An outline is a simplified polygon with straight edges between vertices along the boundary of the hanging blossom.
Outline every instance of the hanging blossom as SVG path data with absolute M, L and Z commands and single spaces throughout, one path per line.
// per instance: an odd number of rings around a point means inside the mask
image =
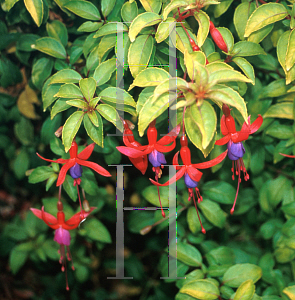
M 233 174 L 232 178 L 234 181 L 235 175 L 238 176 L 238 183 L 237 190 L 233 206 L 230 211 L 232 215 L 233 214 L 238 194 L 240 182 L 241 182 L 241 171 L 243 172 L 245 181 L 249 180 L 249 176 L 246 169 L 242 158 L 245 153 L 245 149 L 242 142 L 248 139 L 249 135 L 255 133 L 260 127 L 262 125 L 263 119 L 260 114 L 255 121 L 251 125 L 250 120 L 250 116 L 248 117 L 248 121 L 243 124 L 240 131 L 236 131 L 235 122 L 233 117 L 231 116 L 229 107 L 224 103 L 222 109 L 224 114 L 221 119 L 221 131 L 224 137 L 220 139 L 215 142 L 216 145 L 223 145 L 227 144 L 228 153 L 228 157 L 232 160 L 232 168 L 231 170 Z
M 198 182 L 200 181 L 203 173 L 197 169 L 204 169 L 212 167 L 219 163 L 225 158 L 228 151 L 227 150 L 214 159 L 203 163 L 191 164 L 191 152 L 188 147 L 188 143 L 187 139 L 185 135 L 183 135 L 180 140 L 181 148 L 174 156 L 173 161 L 173 165 L 178 172 L 164 184 L 161 184 L 151 179 L 150 180 L 154 185 L 159 186 L 166 186 L 171 184 L 175 182 L 184 176 L 184 180 L 186 185 L 188 189 L 189 196 L 188 201 L 189 201 L 193 198 L 194 203 L 199 220 L 202 230 L 205 235 L 206 231 L 203 226 L 199 215 L 195 198 L 194 191 L 195 190 L 199 204 L 203 199 L 198 188 Z M 180 151 L 180 156 L 184 165 L 182 167 L 178 162 L 178 157 Z
M 57 218 L 54 216 L 44 211 L 44 205 L 41 210 L 33 208 L 31 210 L 35 216 L 42 220 L 51 228 L 55 230 L 54 239 L 60 246 L 59 255 L 60 253 L 60 259 L 59 261 L 62 266 L 61 268 L 62 272 L 65 272 L 66 280 L 66 289 L 69 290 L 66 265 L 67 260 L 72 261 L 72 259 L 69 246 L 70 246 L 70 242 L 71 238 L 69 231 L 74 229 L 78 227 L 80 223 L 84 221 L 89 214 L 96 208 L 91 206 L 88 211 L 82 210 L 82 212 L 77 213 L 70 218 L 69 220 L 65 221 L 65 215 L 63 211 L 63 206 L 60 200 L 57 203 L 57 207 L 58 211 L 57 214 Z M 74 266 L 72 262 L 72 270 L 75 270 Z
M 74 186 L 80 184 L 81 182 L 82 171 L 83 171 L 81 166 L 85 166 L 92 169 L 98 173 L 103 176 L 109 177 L 112 175 L 108 171 L 96 163 L 87 161 L 94 149 L 95 143 L 90 144 L 83 150 L 78 154 L 78 147 L 77 143 L 73 140 L 70 150 L 69 148 L 70 159 L 64 159 L 60 158 L 56 160 L 47 159 L 43 157 L 37 153 L 38 156 L 45 161 L 57 163 L 64 164 L 61 169 L 57 181 L 56 186 L 60 186 L 64 182 L 67 172 L 69 171 L 71 176 L 74 180 Z
M 147 132 L 147 136 L 149 144 L 143 146 L 136 142 L 130 129 L 125 127 L 123 138 L 124 144 L 127 146 L 120 146 L 116 147 L 118 151 L 127 156 L 128 156 L 131 161 L 133 160 L 134 165 L 144 174 L 145 174 L 147 167 L 147 155 L 149 160 L 153 167 L 152 169 L 155 173 L 155 177 L 156 181 L 161 177 L 163 165 L 167 163 L 165 157 L 163 153 L 172 151 L 175 147 L 176 143 L 175 140 L 180 130 L 180 125 L 177 126 L 166 135 L 157 141 L 158 134 L 156 127 L 155 128 L 156 120 L 153 120 L 149 125 Z M 159 196 L 160 204 L 162 212 L 162 216 L 165 217 L 165 214 L 162 207 L 161 201 Z M 159 195 L 159 189 L 157 194 Z

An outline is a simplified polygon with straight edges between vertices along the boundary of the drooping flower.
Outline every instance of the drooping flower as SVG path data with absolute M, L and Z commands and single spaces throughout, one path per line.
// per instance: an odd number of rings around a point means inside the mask
M 40 219 L 44 221 L 49 227 L 55 230 L 54 241 L 60 244 L 60 249 L 59 251 L 60 255 L 60 259 L 59 261 L 62 266 L 61 268 L 62 272 L 65 272 L 66 278 L 66 289 L 69 290 L 68 282 L 67 280 L 67 276 L 66 261 L 72 261 L 69 245 L 71 239 L 69 231 L 78 227 L 80 223 L 84 221 L 89 214 L 96 208 L 92 206 L 89 211 L 82 210 L 82 212 L 77 213 L 70 218 L 69 220 L 65 221 L 65 215 L 64 215 L 62 202 L 59 200 L 57 203 L 58 212 L 57 213 L 57 218 L 54 216 L 44 211 L 44 205 L 41 210 L 33 208 L 30 209 L 34 214 L 36 216 Z M 75 270 L 73 263 L 72 264 L 72 270 Z
M 173 161 L 173 165 L 178 172 L 164 184 L 160 184 L 160 183 L 150 179 L 151 182 L 157 186 L 166 186 L 171 184 L 178 180 L 184 176 L 184 180 L 186 185 L 188 189 L 189 196 L 188 201 L 190 201 L 193 197 L 195 207 L 197 212 L 202 229 L 202 233 L 207 233 L 206 232 L 203 226 L 198 212 L 197 205 L 195 200 L 194 191 L 195 190 L 199 204 L 203 200 L 199 190 L 197 186 L 203 174 L 203 173 L 197 169 L 205 169 L 214 166 L 219 163 L 225 158 L 228 151 L 227 150 L 214 159 L 203 163 L 191 164 L 191 152 L 188 147 L 188 143 L 187 139 L 185 135 L 183 135 L 180 140 L 181 146 L 181 150 L 174 155 Z M 184 166 L 178 165 L 178 156 L 179 152 Z
M 40 158 L 46 161 L 51 162 L 63 164 L 58 177 L 57 181 L 56 186 L 60 186 L 65 180 L 66 174 L 69 169 L 71 177 L 74 179 L 74 186 L 81 184 L 82 168 L 81 166 L 89 167 L 98 173 L 103 176 L 109 177 L 112 175 L 108 171 L 96 163 L 87 161 L 94 149 L 95 143 L 90 144 L 83 150 L 78 154 L 78 145 L 74 140 L 69 151 L 70 155 L 70 159 L 64 159 L 60 158 L 56 160 L 47 159 L 43 157 L 37 153 Z
M 139 163 L 136 163 L 136 167 L 144 174 L 146 170 L 147 166 L 145 161 L 147 156 L 150 162 L 153 166 L 152 170 L 155 172 L 155 176 L 156 182 L 161 177 L 162 173 L 161 169 L 166 162 L 165 157 L 163 153 L 172 151 L 175 147 L 176 143 L 175 140 L 180 130 L 180 125 L 178 125 L 166 135 L 157 141 L 158 135 L 157 130 L 155 126 L 156 120 L 150 123 L 147 131 L 147 135 L 149 144 L 142 146 L 138 142 L 134 143 L 132 139 L 127 139 L 127 134 L 125 137 L 124 144 L 127 146 L 120 146 L 116 147 L 118 151 L 127 156 L 131 159 L 140 159 L 141 165 L 139 168 Z M 165 217 L 165 214 L 162 207 L 160 197 L 159 198 L 160 204 L 162 212 L 162 216 Z M 134 137 L 132 133 L 131 138 Z
M 224 114 L 221 119 L 221 131 L 224 137 L 220 139 L 215 142 L 216 145 L 223 145 L 227 144 L 228 153 L 228 157 L 232 160 L 232 168 L 231 170 L 233 174 L 232 179 L 234 180 L 235 175 L 238 176 L 238 183 L 237 190 L 233 206 L 230 212 L 233 214 L 238 194 L 241 177 L 240 173 L 243 172 L 245 181 L 249 180 L 249 176 L 247 172 L 242 158 L 245 153 L 245 149 L 242 142 L 248 139 L 249 135 L 255 133 L 260 127 L 262 125 L 263 119 L 260 114 L 255 121 L 251 125 L 250 120 L 250 116 L 248 117 L 248 121 L 243 124 L 240 131 L 236 131 L 235 122 L 233 117 L 231 116 L 229 107 L 224 103 L 222 109 Z

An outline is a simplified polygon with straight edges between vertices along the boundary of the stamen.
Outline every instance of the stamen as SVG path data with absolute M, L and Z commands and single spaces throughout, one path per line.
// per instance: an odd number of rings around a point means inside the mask
M 232 166 L 231 170 L 232 174 L 232 180 L 234 180 L 235 179 L 234 172 L 235 167 L 235 163 L 236 162 L 232 161 Z
M 195 188 L 196 194 L 197 196 L 198 202 L 199 204 L 202 200 L 203 202 L 203 197 L 202 197 L 198 188 L 196 187 Z
M 71 261 L 72 263 L 72 267 L 71 267 L 74 272 L 75 268 L 73 263 L 71 254 L 69 246 L 67 246 L 67 257 L 68 261 Z
M 198 217 L 202 230 L 202 233 L 205 234 L 206 232 L 206 231 L 203 226 L 200 218 L 197 206 L 195 199 L 195 197 L 193 193 L 192 195 L 194 202 L 194 203 Z
M 234 209 L 236 204 L 237 196 L 238 196 L 239 188 L 241 180 L 240 175 L 240 171 L 238 174 L 238 183 L 237 190 L 235 198 L 234 203 L 230 211 L 231 215 L 232 214 L 234 213 Z M 238 168 L 240 166 L 239 163 L 240 159 L 238 161 L 237 159 L 237 164 Z
M 81 213 L 82 215 L 82 205 L 80 196 L 79 187 L 77 184 L 77 190 L 80 207 Z
M 158 195 L 159 199 L 159 201 L 161 208 L 162 213 L 162 217 L 165 218 L 165 213 L 162 206 L 160 197 L 159 186 L 157 186 Z M 156 176 L 156 180 L 158 183 L 158 179 Z
M 192 188 L 188 188 L 189 198 L 188 196 L 188 201 L 190 201 L 193 196 L 193 189 Z

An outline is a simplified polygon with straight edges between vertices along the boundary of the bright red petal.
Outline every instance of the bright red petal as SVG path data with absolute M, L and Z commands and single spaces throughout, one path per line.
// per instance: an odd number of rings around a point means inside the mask
M 146 171 L 148 166 L 148 162 L 147 155 L 145 155 L 140 157 L 134 158 L 129 157 L 130 160 L 135 167 L 144 175 Z
M 42 206 L 41 215 L 42 219 L 46 224 L 48 226 L 52 228 L 52 229 L 56 229 L 60 227 L 59 223 L 58 225 L 58 220 L 53 216 L 50 214 L 45 212 L 44 210 L 44 206 Z
M 69 161 L 67 160 L 69 159 L 64 159 L 60 158 L 56 160 L 53 160 L 47 159 L 43 157 L 39 154 L 36 152 L 37 155 L 42 159 L 49 162 L 59 163 L 63 164 Z
M 191 165 L 187 167 L 187 172 L 192 180 L 197 181 L 195 182 L 199 182 L 203 174 L 203 173 L 199 171 L 199 170 L 195 168 Z
M 221 131 L 223 135 L 227 135 L 229 133 L 225 123 L 225 116 L 223 115 L 221 119 L 220 128 L 221 126 Z
M 227 134 L 227 135 L 220 139 L 215 141 L 215 145 L 220 145 L 218 146 L 224 145 L 229 142 L 230 138 L 230 134 Z
M 241 132 L 243 131 L 236 132 L 236 133 L 231 135 L 231 140 L 235 143 L 241 142 L 247 140 L 249 136 L 250 131 L 249 130 L 247 131 Z
M 74 215 L 68 220 L 64 223 L 62 227 L 65 229 L 69 230 L 77 228 L 81 222 L 83 220 L 88 217 L 88 215 L 97 207 L 91 207 L 89 212 L 85 212 L 85 210 L 82 210 L 82 214 L 81 212 L 79 212 Z
M 174 155 L 173 160 L 173 165 L 177 171 L 178 170 L 182 167 L 180 166 L 179 165 L 178 159 L 179 151 Z
M 123 146 L 120 146 L 116 147 L 118 151 L 127 156 L 132 158 L 136 158 L 146 154 L 150 154 L 148 153 L 143 153 L 147 151 L 143 151 L 137 149 L 139 148 L 136 149 L 128 147 Z
M 214 159 L 203 163 L 193 164 L 192 166 L 198 169 L 204 169 L 209 168 L 218 164 L 219 163 L 226 157 L 228 150 L 227 150 Z
M 87 160 L 89 158 L 93 151 L 95 146 L 95 143 L 93 143 L 89 145 L 77 155 L 78 158 L 83 160 Z
M 172 151 L 175 147 L 176 146 L 176 142 L 174 140 L 172 144 L 173 145 L 167 146 L 159 145 L 157 142 L 154 146 L 157 151 L 162 152 L 168 152 Z
M 295 155 L 289 155 L 281 153 L 279 153 L 280 155 L 291 158 L 295 158 Z
M 180 131 L 180 125 L 177 125 L 176 127 L 172 129 L 169 133 L 160 139 L 157 143 L 157 144 L 162 145 L 167 145 L 174 141 L 177 137 Z
M 81 160 L 77 158 L 76 161 L 79 165 L 82 165 L 88 167 L 92 169 L 98 173 L 103 176 L 110 177 L 111 177 L 111 174 L 105 169 L 96 163 L 87 161 Z
M 263 122 L 263 119 L 261 115 L 258 115 L 257 119 L 250 125 L 250 134 L 252 134 L 256 132 L 261 126 Z
M 181 167 L 181 169 L 170 179 L 165 183 L 163 184 L 161 184 L 157 182 L 150 178 L 149 180 L 155 185 L 158 186 L 167 186 L 175 182 L 181 178 L 184 174 L 186 169 L 185 167 Z
M 56 185 L 56 186 L 60 186 L 64 181 L 66 176 L 67 171 L 72 167 L 74 166 L 76 162 L 75 159 L 71 159 L 65 164 L 64 164 L 59 173 L 58 179 Z

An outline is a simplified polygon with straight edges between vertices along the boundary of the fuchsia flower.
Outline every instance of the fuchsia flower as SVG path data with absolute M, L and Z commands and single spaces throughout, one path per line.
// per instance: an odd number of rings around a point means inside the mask
M 83 150 L 78 154 L 78 145 L 74 140 L 69 151 L 70 155 L 70 159 L 64 159 L 60 158 L 56 160 L 47 159 L 43 157 L 37 153 L 38 156 L 45 161 L 57 163 L 64 164 L 60 171 L 57 181 L 56 186 L 60 186 L 64 182 L 67 171 L 69 170 L 71 176 L 74 180 L 74 186 L 78 185 L 82 182 L 80 178 L 82 175 L 82 165 L 88 167 L 92 169 L 101 175 L 109 177 L 112 175 L 108 171 L 96 163 L 87 161 L 94 149 L 95 143 L 90 144 Z
M 55 230 L 54 241 L 60 244 L 60 249 L 59 251 L 60 255 L 60 259 L 59 261 L 62 266 L 61 269 L 63 273 L 65 270 L 66 278 L 66 289 L 69 290 L 67 278 L 66 265 L 66 260 L 71 261 L 71 256 L 69 247 L 71 238 L 69 231 L 78 227 L 81 222 L 85 220 L 88 215 L 96 208 L 92 206 L 87 213 L 84 209 L 82 212 L 77 213 L 69 219 L 70 220 L 65 221 L 65 215 L 64 215 L 62 202 L 59 200 L 57 203 L 58 212 L 57 213 L 57 218 L 50 214 L 44 211 L 44 205 L 41 210 L 33 208 L 31 210 L 34 214 L 36 216 L 40 219 L 44 221 L 49 227 Z M 72 263 L 72 268 L 74 271 L 74 266 Z
M 173 159 L 173 164 L 175 168 L 178 172 L 164 184 L 161 184 L 151 179 L 149 180 L 157 186 L 166 186 L 171 184 L 178 180 L 184 176 L 184 180 L 186 185 L 188 189 L 189 195 L 188 202 L 193 198 L 195 207 L 197 212 L 202 229 L 202 233 L 206 233 L 199 216 L 194 194 L 194 188 L 196 193 L 199 204 L 203 200 L 198 188 L 198 183 L 203 175 L 204 174 L 197 169 L 205 169 L 214 166 L 222 161 L 225 157 L 228 151 L 227 150 L 214 159 L 203 163 L 191 164 L 191 153 L 188 147 L 188 143 L 187 139 L 185 135 L 183 135 L 180 140 L 181 145 L 180 154 L 182 161 L 184 165 L 180 166 L 178 163 L 178 156 L 179 152 L 176 153 Z
M 220 139 L 215 142 L 216 145 L 223 145 L 227 144 L 228 153 L 228 157 L 232 160 L 232 167 L 231 171 L 233 172 L 232 179 L 234 180 L 235 173 L 238 177 L 238 185 L 236 195 L 233 206 L 231 210 L 231 214 L 233 214 L 238 194 L 239 189 L 239 185 L 241 181 L 240 174 L 241 170 L 244 174 L 244 178 L 246 182 L 250 178 L 247 172 L 242 158 L 245 152 L 242 142 L 248 139 L 249 135 L 255 133 L 260 127 L 262 125 L 263 119 L 260 114 L 255 121 L 250 125 L 250 115 L 248 118 L 248 122 L 244 122 L 244 123 L 240 131 L 237 132 L 236 130 L 234 118 L 230 115 L 230 111 L 229 107 L 224 103 L 222 109 L 224 114 L 221 119 L 221 131 L 224 137 Z
M 173 130 L 159 140 L 157 141 L 158 132 L 155 126 L 156 120 L 150 123 L 147 131 L 147 135 L 149 144 L 143 146 L 134 139 L 132 132 L 129 128 L 125 121 L 124 125 L 125 129 L 124 131 L 123 138 L 124 144 L 128 147 L 122 146 L 115 147 L 119 150 L 118 151 L 125 155 L 129 157 L 129 158 L 136 168 L 138 168 L 144 175 L 147 168 L 147 155 L 150 162 L 153 166 L 152 170 L 155 172 L 155 178 L 157 181 L 161 177 L 162 171 L 161 169 L 166 162 L 163 152 L 169 152 L 174 149 L 176 144 L 175 140 L 180 130 L 180 125 L 176 126 Z M 159 199 L 163 217 L 166 217 L 161 204 L 160 196 Z

